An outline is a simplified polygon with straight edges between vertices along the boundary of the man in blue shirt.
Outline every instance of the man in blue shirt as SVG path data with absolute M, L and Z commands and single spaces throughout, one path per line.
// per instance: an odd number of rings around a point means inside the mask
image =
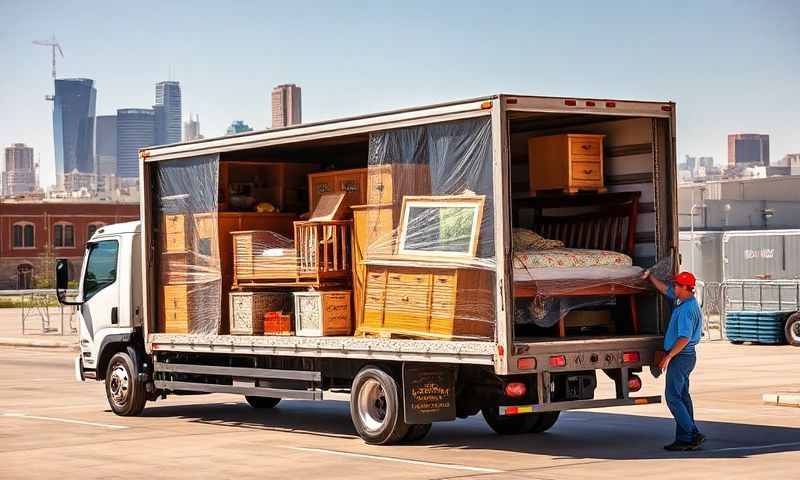
M 702 326 L 702 314 L 694 293 L 696 282 L 694 275 L 688 272 L 681 272 L 673 278 L 673 285 L 669 286 L 653 276 L 647 271 L 644 275 L 658 291 L 677 304 L 673 310 L 664 339 L 665 355 L 658 365 L 662 371 L 667 370 L 665 394 L 667 404 L 676 421 L 676 437 L 673 443 L 664 447 L 667 451 L 681 451 L 698 450 L 706 437 L 699 431 L 694 421 L 693 407 L 689 391 L 689 376 L 696 364 L 695 346 L 700 341 Z

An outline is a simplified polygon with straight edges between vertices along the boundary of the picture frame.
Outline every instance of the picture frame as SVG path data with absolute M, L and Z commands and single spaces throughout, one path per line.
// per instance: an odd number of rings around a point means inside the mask
M 407 196 L 403 198 L 400 222 L 398 226 L 398 240 L 395 253 L 402 256 L 457 258 L 472 258 L 476 256 L 485 200 L 484 195 L 445 195 L 443 196 Z

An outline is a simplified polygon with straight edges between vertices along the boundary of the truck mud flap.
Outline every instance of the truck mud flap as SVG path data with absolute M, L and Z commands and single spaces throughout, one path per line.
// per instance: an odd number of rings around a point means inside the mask
M 455 386 L 456 368 L 447 366 L 427 364 L 403 363 L 403 394 L 404 416 L 406 424 L 424 424 L 442 421 L 449 421 L 456 419 Z

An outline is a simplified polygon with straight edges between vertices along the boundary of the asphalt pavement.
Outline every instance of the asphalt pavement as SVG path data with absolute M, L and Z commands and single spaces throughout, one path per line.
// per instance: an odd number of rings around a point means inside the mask
M 174 396 L 149 404 L 142 417 L 118 417 L 109 411 L 101 382 L 77 383 L 72 376 L 72 353 L 51 349 L 0 347 L 0 478 L 225 478 L 386 479 L 501 478 L 532 479 L 595 478 L 800 478 L 800 409 L 763 404 L 763 393 L 797 390 L 800 385 L 799 349 L 786 346 L 737 346 L 716 342 L 700 345 L 700 360 L 692 386 L 699 426 L 710 437 L 702 451 L 681 454 L 665 452 L 661 447 L 672 440 L 674 425 L 664 404 L 566 412 L 552 430 L 541 435 L 496 436 L 479 417 L 435 424 L 429 436 L 419 444 L 383 447 L 366 445 L 355 435 L 345 397 L 325 402 L 282 401 L 275 410 L 256 411 L 234 395 Z M 643 394 L 658 394 L 664 383 L 645 374 Z M 601 383 L 599 394 L 610 394 L 611 383 Z

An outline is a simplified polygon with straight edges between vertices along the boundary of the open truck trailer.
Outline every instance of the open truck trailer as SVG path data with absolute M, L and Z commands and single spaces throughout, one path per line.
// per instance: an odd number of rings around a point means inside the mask
M 635 397 L 642 380 L 635 374 L 654 362 L 670 310 L 641 280 L 642 269 L 674 254 L 677 243 L 674 103 L 502 95 L 150 148 L 140 151 L 141 222 L 102 227 L 89 242 L 78 295 L 81 353 L 75 365 L 80 377 L 105 381 L 109 404 L 118 415 L 139 415 L 146 403 L 173 394 L 204 392 L 240 394 L 255 408 L 273 408 L 281 398 L 323 400 L 326 390 L 349 391 L 353 424 L 368 443 L 385 444 L 422 438 L 433 423 L 481 413 L 497 433 L 541 432 L 553 426 L 561 410 L 660 402 L 660 397 Z M 594 398 L 598 375 L 607 375 L 617 386 L 613 398 Z M 58 285 L 66 285 L 66 264 L 57 265 Z

